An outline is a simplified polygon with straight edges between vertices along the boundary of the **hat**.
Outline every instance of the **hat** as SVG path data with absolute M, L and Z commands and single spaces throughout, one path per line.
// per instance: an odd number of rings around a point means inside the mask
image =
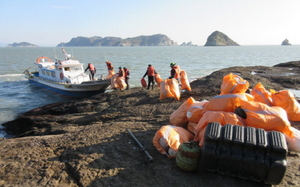
M 128 68 L 124 67 L 122 68 L 126 69 Z
M 119 68 L 120 69 L 122 69 L 121 65 Z
M 153 66 L 150 64 L 148 64 L 148 66 Z
M 171 67 L 176 65 L 176 63 L 170 63 L 170 65 Z

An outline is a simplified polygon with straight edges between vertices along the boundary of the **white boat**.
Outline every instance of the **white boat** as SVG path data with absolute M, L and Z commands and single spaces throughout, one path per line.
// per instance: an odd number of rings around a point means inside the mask
M 31 84 L 39 86 L 63 95 L 73 97 L 88 97 L 96 94 L 105 92 L 110 85 L 111 84 L 110 79 L 103 79 L 90 80 L 90 76 L 86 74 L 83 65 L 77 60 L 70 59 L 70 55 L 66 53 L 63 48 L 63 52 L 65 55 L 65 60 L 61 61 L 56 59 L 55 63 L 47 57 L 39 57 L 34 64 L 38 66 L 38 70 L 33 72 L 29 72 L 28 69 L 24 71 L 25 76 Z

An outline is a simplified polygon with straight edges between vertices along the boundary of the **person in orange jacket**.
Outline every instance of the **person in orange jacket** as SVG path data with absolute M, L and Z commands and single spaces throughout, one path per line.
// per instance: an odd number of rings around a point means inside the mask
M 88 67 L 85 69 L 85 73 L 89 68 L 90 74 L 90 79 L 93 80 L 94 80 L 94 76 L 96 73 L 96 68 L 92 63 L 88 63 Z
M 177 81 L 180 77 L 180 69 L 178 65 L 175 64 L 177 63 L 170 63 L 171 71 L 171 76 L 169 77 L 170 79 L 175 78 Z
M 110 61 L 106 60 L 106 63 L 108 71 L 112 71 L 114 67 Z
M 157 75 L 157 73 L 154 68 L 151 64 L 149 64 L 146 72 L 143 77 L 144 79 L 147 74 L 148 78 L 148 86 L 147 88 L 149 91 L 150 85 L 152 85 L 152 90 L 153 90 L 155 82 L 154 81 L 154 77 L 156 73 Z
M 123 69 L 124 72 L 125 82 L 127 86 L 126 89 L 127 91 L 129 88 L 129 83 L 128 82 L 130 73 L 128 69 L 125 67 Z
M 119 77 L 125 77 L 125 75 L 124 71 L 121 66 L 117 69 L 119 69 L 118 76 Z

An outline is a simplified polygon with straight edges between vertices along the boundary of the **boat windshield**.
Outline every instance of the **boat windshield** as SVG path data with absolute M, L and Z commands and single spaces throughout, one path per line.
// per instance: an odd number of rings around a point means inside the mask
M 81 66 L 72 66 L 67 68 L 69 68 L 69 71 L 74 72 L 82 72 L 83 71 Z

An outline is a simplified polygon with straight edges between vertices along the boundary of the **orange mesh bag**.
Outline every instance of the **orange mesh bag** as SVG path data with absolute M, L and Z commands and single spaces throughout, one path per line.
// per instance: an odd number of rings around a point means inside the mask
M 160 99 L 164 99 L 170 97 L 174 97 L 170 90 L 170 89 L 169 85 L 167 81 L 169 80 L 167 79 L 166 79 L 162 81 L 160 87 Z
M 272 131 L 272 130 L 281 132 L 291 137 L 293 137 L 293 133 L 290 128 L 291 128 L 290 122 L 289 122 L 286 111 L 282 108 L 277 106 L 271 106 L 271 107 L 263 103 L 252 101 L 239 100 L 239 105 L 242 110 L 243 109 L 246 114 L 246 119 L 244 119 L 244 120 L 247 125 L 248 126 L 257 128 L 261 128 L 267 131 Z
M 202 110 L 203 110 L 205 106 L 208 102 L 209 101 L 202 101 L 200 102 L 195 102 L 192 104 L 191 105 L 189 109 L 187 110 L 186 115 L 189 122 L 198 123 L 199 119 L 200 121 L 201 116 L 201 114 L 200 116 Z
M 276 91 L 271 89 L 271 93 L 274 105 L 277 106 L 281 107 L 287 112 L 288 118 L 291 121 L 300 121 L 300 105 L 296 99 L 295 99 L 294 95 L 291 91 L 287 90 L 284 90 L 277 92 Z
M 254 100 L 255 101 L 263 103 L 268 105 L 269 106 L 273 106 L 273 102 L 272 97 L 270 92 L 266 90 L 262 84 L 262 83 L 259 82 L 259 83 L 255 85 L 251 91 L 251 95 L 253 96 Z
M 175 158 L 178 150 L 178 148 L 182 143 L 191 141 L 194 139 L 194 135 L 192 133 L 185 129 L 181 127 L 169 125 L 165 125 L 167 126 L 162 126 L 156 133 L 153 139 L 153 144 L 161 154 L 163 154 L 169 157 L 170 158 Z
M 190 86 L 190 83 L 189 83 L 187 74 L 185 70 L 182 70 L 181 73 L 180 79 L 181 85 L 181 89 L 184 90 L 190 91 L 192 90 Z
M 170 124 L 176 126 L 180 126 L 184 128 L 186 128 L 187 127 L 188 119 L 186 115 L 188 108 L 196 101 L 191 97 L 190 97 L 176 110 L 171 114 L 170 119 Z
M 249 82 L 239 76 L 231 73 L 223 77 L 223 81 L 221 87 L 221 93 L 220 95 L 236 93 L 245 93 L 246 91 L 249 87 Z
M 194 131 L 195 132 L 195 136 L 194 141 L 198 141 L 199 142 L 199 146 L 202 146 L 204 142 L 204 135 L 207 124 L 211 122 L 217 122 L 224 126 L 227 124 L 245 126 L 245 124 L 243 121 L 243 119 L 236 114 L 231 112 L 213 111 L 209 111 L 205 113 L 197 124 Z
M 174 99 L 179 100 L 180 100 L 180 95 L 179 84 L 177 80 L 173 78 L 171 79 L 167 79 L 168 84 L 170 89 L 170 91 L 172 94 Z
M 155 81 L 158 85 L 159 88 L 162 81 L 163 81 L 160 75 L 160 74 L 157 73 L 157 75 L 156 73 L 154 79 L 155 77 Z

